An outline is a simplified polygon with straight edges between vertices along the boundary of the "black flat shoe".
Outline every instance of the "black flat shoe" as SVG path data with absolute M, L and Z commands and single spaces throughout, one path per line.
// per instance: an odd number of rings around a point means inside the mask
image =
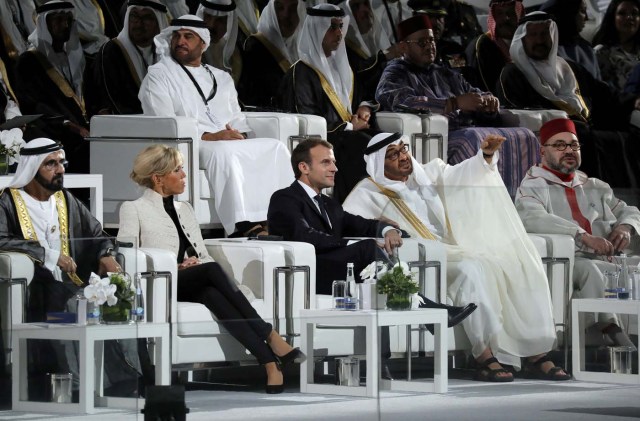
M 284 389 L 284 384 L 280 384 L 282 385 L 266 385 L 266 393 L 269 394 L 279 394 L 283 393 Z
M 301 363 L 306 361 L 306 355 L 297 347 L 288 353 L 282 356 L 276 356 L 281 366 L 283 366 L 292 363 Z

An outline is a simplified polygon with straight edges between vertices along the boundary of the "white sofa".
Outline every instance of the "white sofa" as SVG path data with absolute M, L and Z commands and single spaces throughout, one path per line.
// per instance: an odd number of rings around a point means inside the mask
M 445 116 L 437 114 L 419 114 L 388 112 L 377 112 L 376 117 L 380 129 L 385 132 L 399 132 L 409 137 L 413 156 L 420 163 L 424 164 L 436 158 L 440 158 L 446 162 L 447 158 L 448 128 L 448 121 Z

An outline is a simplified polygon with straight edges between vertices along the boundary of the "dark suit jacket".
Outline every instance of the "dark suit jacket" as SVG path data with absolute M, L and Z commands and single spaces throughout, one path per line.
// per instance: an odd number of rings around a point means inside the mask
M 268 213 L 268 224 L 270 234 L 283 236 L 284 240 L 305 242 L 313 244 L 317 252 L 322 252 L 346 246 L 348 241 L 342 237 L 374 237 L 381 236 L 381 230 L 390 225 L 377 220 L 367 219 L 345 212 L 340 204 L 335 200 L 323 194 L 325 207 L 332 225 L 331 227 L 325 222 L 314 202 L 296 180 L 288 187 L 275 192 L 271 198 Z

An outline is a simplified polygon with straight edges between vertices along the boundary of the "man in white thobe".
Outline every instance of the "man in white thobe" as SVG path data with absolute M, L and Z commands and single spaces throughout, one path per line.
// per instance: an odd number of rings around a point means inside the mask
M 476 379 L 487 381 L 513 381 L 512 375 L 502 369 L 502 363 L 520 367 L 520 357 L 528 357 L 524 370 L 533 377 L 554 380 L 565 380 L 571 377 L 546 357 L 556 338 L 553 321 L 549 288 L 540 257 L 527 235 L 497 170 L 498 148 L 505 139 L 491 134 L 484 140 L 477 155 L 454 166 L 447 165 L 440 158 L 422 166 L 413 159 L 400 136 L 382 133 L 372 138 L 365 153 L 365 159 L 370 177 L 359 183 L 343 204 L 346 211 L 370 218 L 386 217 L 399 223 L 411 236 L 444 242 L 447 252 L 448 295 L 456 306 L 475 301 L 479 308 L 462 323 L 472 345 L 472 354 L 480 364 Z
M 602 298 L 604 294 L 604 271 L 615 272 L 621 261 L 615 255 L 622 252 L 626 253 L 629 266 L 637 266 L 640 261 L 640 235 L 640 212 L 637 207 L 628 205 L 616 197 L 608 184 L 596 178 L 590 178 L 583 172 L 578 170 L 581 163 L 580 145 L 573 120 L 555 119 L 544 124 L 540 129 L 541 153 L 541 163 L 528 171 L 517 192 L 515 204 L 527 232 L 537 233 L 566 234 L 575 238 L 576 250 L 573 272 L 574 298 Z M 627 336 L 622 332 L 614 315 L 610 313 L 598 313 L 597 324 L 591 326 L 595 320 L 592 314 L 586 314 L 585 323 L 592 331 L 600 331 L 606 335 L 604 341 L 610 345 L 631 345 Z
M 215 202 L 215 209 L 227 233 L 233 233 L 235 223 L 250 221 L 254 222 L 266 220 L 269 201 L 272 193 L 288 185 L 294 178 L 289 162 L 290 156 L 284 144 L 275 139 L 257 138 L 247 139 L 251 129 L 240 109 L 232 78 L 228 73 L 202 63 L 201 58 L 210 41 L 209 31 L 201 19 L 193 15 L 186 15 L 174 21 L 155 38 L 157 52 L 164 57 L 157 64 L 150 66 L 141 86 L 139 97 L 145 115 L 168 116 L 185 116 L 197 119 L 200 142 L 200 168 L 205 170 Z

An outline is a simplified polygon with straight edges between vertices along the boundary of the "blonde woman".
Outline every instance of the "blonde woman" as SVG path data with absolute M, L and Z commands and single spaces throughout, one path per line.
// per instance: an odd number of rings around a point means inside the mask
M 124 202 L 120 210 L 120 226 L 118 237 L 123 239 L 138 238 L 138 247 L 152 247 L 165 249 L 176 253 L 178 266 L 178 300 L 202 303 L 215 315 L 219 322 L 265 366 L 267 378 L 266 393 L 281 393 L 283 389 L 283 377 L 280 364 L 303 361 L 306 357 L 298 348 L 294 349 L 282 339 L 276 331 L 260 317 L 237 286 L 207 252 L 193 209 L 187 202 L 174 201 L 174 195 L 184 192 L 186 175 L 182 166 L 183 160 L 179 151 L 164 145 L 155 145 L 142 150 L 135 159 L 131 178 L 145 189 L 141 198 L 131 202 Z

